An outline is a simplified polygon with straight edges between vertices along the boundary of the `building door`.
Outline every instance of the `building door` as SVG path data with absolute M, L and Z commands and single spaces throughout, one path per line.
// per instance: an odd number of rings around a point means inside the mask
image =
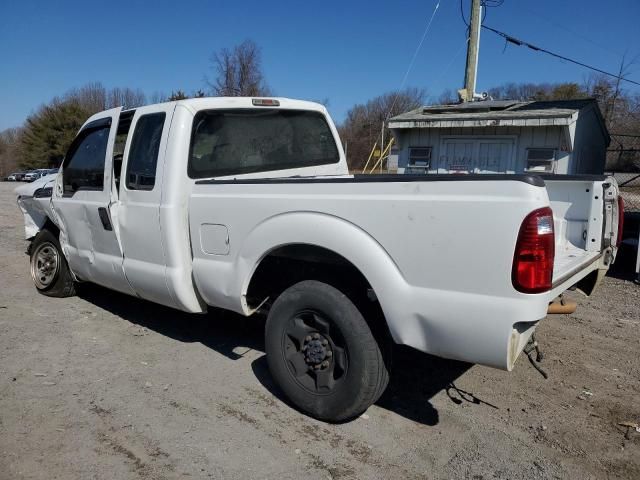
M 473 139 L 461 139 L 447 139 L 443 140 L 441 151 L 444 153 L 441 157 L 438 173 L 472 173 L 474 167 L 473 162 L 475 145 Z
M 441 145 L 441 152 L 438 173 L 514 173 L 515 158 L 514 157 L 514 138 L 459 137 L 457 138 L 443 138 Z
M 512 139 L 497 139 L 493 140 L 478 140 L 478 162 L 475 171 L 477 173 L 514 173 L 514 166 L 515 162 L 514 153 L 514 143 Z

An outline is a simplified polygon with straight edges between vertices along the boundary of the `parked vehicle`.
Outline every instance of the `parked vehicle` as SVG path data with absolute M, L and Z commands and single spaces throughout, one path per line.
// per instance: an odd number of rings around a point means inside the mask
M 19 204 L 25 213 L 26 237 L 30 240 L 31 272 L 37 290 L 47 296 L 73 296 L 77 282 L 86 281 L 188 312 L 203 313 L 211 305 L 247 316 L 266 311 L 265 345 L 270 370 L 281 389 L 302 411 L 322 420 L 341 421 L 357 416 L 380 397 L 388 383 L 391 342 L 408 345 L 430 354 L 511 370 L 552 301 L 571 286 L 590 294 L 615 258 L 620 218 L 617 183 L 612 178 L 508 175 L 350 176 L 335 126 L 323 105 L 289 99 L 203 98 L 152 105 L 125 111 L 116 108 L 94 115 L 84 124 L 69 150 L 54 183 L 46 178 L 17 190 Z M 124 146 L 114 140 L 126 138 Z
M 28 182 L 32 182 L 36 180 L 41 177 L 41 173 L 36 170 L 32 170 L 34 171 L 30 171 L 26 172 L 23 178 L 23 181 Z
M 5 180 L 6 181 L 17 181 L 16 175 L 17 177 L 18 173 L 12 173 L 6 177 Z

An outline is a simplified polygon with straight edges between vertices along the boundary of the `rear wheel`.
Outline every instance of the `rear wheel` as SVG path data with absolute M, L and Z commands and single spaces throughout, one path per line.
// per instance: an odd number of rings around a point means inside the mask
M 315 280 L 307 280 L 286 289 L 274 302 L 267 319 L 265 341 L 267 357 L 271 373 L 280 387 L 291 401 L 305 413 L 322 420 L 338 422 L 350 419 L 364 412 L 382 393 L 388 382 L 388 372 L 383 359 L 381 350 L 368 325 L 360 312 L 348 297 L 332 286 Z
M 36 236 L 31 246 L 30 263 L 30 272 L 36 288 L 42 294 L 53 297 L 67 297 L 75 294 L 75 284 L 58 240 L 53 233 L 46 229 L 39 232 Z

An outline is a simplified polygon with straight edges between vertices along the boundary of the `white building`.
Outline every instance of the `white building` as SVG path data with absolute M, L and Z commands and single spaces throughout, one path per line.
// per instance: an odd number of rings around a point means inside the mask
M 423 107 L 391 118 L 389 124 L 396 141 L 389 164 L 393 166 L 397 160 L 398 173 L 519 173 L 530 172 L 568 174 L 603 174 L 610 137 L 597 103 L 594 99 L 551 101 L 480 101 L 460 104 Z

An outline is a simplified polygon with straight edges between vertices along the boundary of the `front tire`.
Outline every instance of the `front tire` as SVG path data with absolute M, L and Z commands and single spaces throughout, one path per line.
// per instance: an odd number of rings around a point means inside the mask
M 35 286 L 39 293 L 52 297 L 67 297 L 75 295 L 75 283 L 72 276 L 58 240 L 54 234 L 50 231 L 45 229 L 40 231 L 33 240 L 30 252 L 30 271 Z
M 307 280 L 296 284 L 284 291 L 275 301 L 269 313 L 266 324 L 265 344 L 269 368 L 276 382 L 290 400 L 300 409 L 311 416 L 325 421 L 338 422 L 351 419 L 359 415 L 377 400 L 388 384 L 389 375 L 379 346 L 362 314 L 348 297 L 332 286 L 315 280 Z

